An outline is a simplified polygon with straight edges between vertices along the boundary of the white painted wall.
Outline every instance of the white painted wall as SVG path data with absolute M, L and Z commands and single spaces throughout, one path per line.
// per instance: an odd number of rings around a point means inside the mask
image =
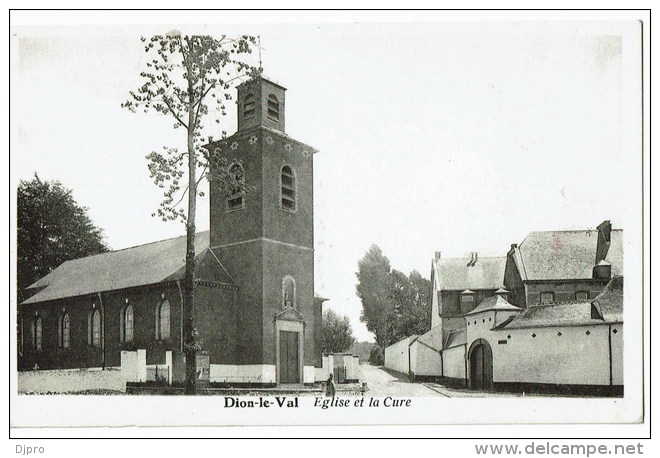
M 442 330 L 442 326 L 436 326 L 423 335 L 421 335 L 413 345 L 417 347 L 415 358 L 415 367 L 414 374 L 420 376 L 442 376 L 442 365 L 440 351 L 443 343 L 442 338 L 443 334 Z
M 624 385 L 623 368 L 623 324 L 617 324 L 612 326 L 612 361 L 613 385 Z M 617 333 L 614 333 L 615 329 Z
M 566 384 L 609 385 L 609 364 L 608 325 L 592 326 L 551 327 L 495 331 L 489 342 L 493 351 L 493 382 L 512 382 Z M 498 339 L 507 340 L 508 344 L 498 344 Z M 511 335 L 511 339 L 507 339 L 507 335 Z M 587 330 L 590 334 L 586 335 Z
M 210 364 L 210 383 L 276 383 L 276 365 L 228 365 Z
M 461 379 L 465 379 L 465 359 L 466 345 L 461 345 L 443 350 L 443 376 L 445 377 Z
M 409 364 L 409 368 L 408 370 L 414 375 L 417 371 L 417 360 L 418 346 L 418 342 L 416 341 L 409 345 L 409 356 L 410 360 Z
M 440 353 L 420 343 L 416 342 L 417 346 L 416 359 L 414 374 L 417 376 L 440 376 L 442 369 L 442 359 Z
M 107 368 L 103 370 L 98 369 L 53 370 L 23 371 L 17 372 L 17 387 L 19 393 L 74 393 L 86 390 L 104 389 L 125 392 L 126 386 L 125 376 L 120 368 Z
M 307 384 L 311 384 L 315 382 L 315 367 L 313 366 L 304 366 L 303 371 L 303 383 Z
M 409 370 L 409 351 L 408 353 L 409 344 L 413 337 L 409 337 L 389 346 L 385 350 L 385 367 L 392 370 L 403 373 L 408 374 Z

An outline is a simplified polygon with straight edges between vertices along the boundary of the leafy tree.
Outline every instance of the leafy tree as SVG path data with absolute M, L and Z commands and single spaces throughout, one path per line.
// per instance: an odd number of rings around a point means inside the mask
M 355 339 L 352 334 L 352 330 L 348 316 L 339 317 L 334 311 L 328 309 L 323 313 L 322 326 L 322 347 L 324 353 L 339 353 L 348 351 L 354 343 Z
M 143 82 L 138 89 L 130 92 L 130 99 L 121 105 L 133 112 L 139 110 L 165 115 L 172 120 L 175 128 L 181 128 L 185 131 L 186 147 L 181 153 L 176 147 L 163 147 L 164 152 L 153 152 L 147 156 L 150 175 L 156 185 L 164 191 L 164 198 L 155 214 L 165 221 L 179 219 L 186 224 L 186 246 L 183 308 L 184 320 L 184 345 L 186 356 L 186 394 L 196 394 L 196 355 L 200 347 L 197 330 L 194 326 L 194 290 L 196 197 L 203 194 L 197 188 L 205 178 L 225 193 L 248 192 L 241 174 L 230 173 L 229 160 L 219 148 L 209 151 L 202 147 L 202 132 L 211 119 L 219 124 L 219 117 L 226 114 L 225 102 L 231 99 L 229 90 L 234 82 L 257 75 L 260 71 L 249 65 L 246 59 L 256 44 L 256 38 L 246 35 L 238 37 L 183 36 L 176 30 L 165 35 L 142 39 L 147 57 L 146 69 L 140 73 Z M 187 195 L 187 207 L 184 211 L 179 205 Z
M 390 339 L 390 344 L 412 335 L 420 335 L 429 330 L 430 326 L 429 318 L 430 314 L 430 294 L 431 288 L 430 281 L 424 278 L 415 270 L 407 277 L 401 272 L 394 270 L 390 274 L 391 283 L 390 288 L 391 297 L 394 303 L 394 309 L 388 320 L 388 335 Z
M 395 308 L 390 296 L 390 276 L 391 266 L 388 258 L 384 256 L 380 248 L 373 244 L 363 258 L 358 261 L 358 266 L 356 292 L 362 303 L 362 308 L 360 320 L 366 324 L 367 329 L 374 334 L 378 345 L 383 348 L 389 345 L 388 326 L 388 318 Z
M 17 194 L 17 272 L 19 301 L 27 298 L 24 294 L 25 288 L 46 275 L 65 261 L 108 251 L 101 229 L 94 225 L 87 213 L 88 208 L 78 205 L 71 195 L 72 191 L 66 188 L 58 181 L 43 181 L 35 174 L 32 180 L 19 182 Z
M 361 320 L 367 324 L 367 329 L 375 334 L 377 343 L 381 349 L 408 336 L 421 334 L 429 330 L 430 302 L 430 294 L 431 288 L 430 281 L 421 276 L 418 271 L 414 271 L 408 276 L 397 270 L 392 270 L 388 259 L 377 246 L 372 245 L 367 253 L 358 263 L 358 275 L 357 294 L 361 298 L 363 306 Z

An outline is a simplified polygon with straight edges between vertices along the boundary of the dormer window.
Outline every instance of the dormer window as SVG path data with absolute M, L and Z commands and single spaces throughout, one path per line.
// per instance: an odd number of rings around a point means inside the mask
M 245 119 L 252 118 L 255 114 L 256 103 L 256 99 L 253 94 L 249 94 L 244 98 L 243 105 L 243 115 Z
M 268 117 L 274 120 L 279 121 L 279 102 L 276 96 L 270 93 L 267 100 L 267 111 Z
M 460 299 L 461 305 L 465 307 L 472 306 L 474 302 L 474 292 L 470 290 L 464 290 L 460 295 Z
M 544 305 L 551 304 L 554 302 L 554 293 L 552 292 L 541 292 L 540 295 L 540 304 Z
M 575 299 L 578 301 L 587 301 L 589 298 L 589 293 L 586 291 L 579 291 L 575 293 Z

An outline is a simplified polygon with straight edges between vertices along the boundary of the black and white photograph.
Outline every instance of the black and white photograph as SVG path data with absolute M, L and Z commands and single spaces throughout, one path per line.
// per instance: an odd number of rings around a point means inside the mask
M 10 15 L 10 161 L 10 425 L 13 434 L 59 435 L 57 427 L 117 427 L 108 435 L 120 437 L 133 427 L 472 425 L 621 425 L 622 435 L 634 435 L 647 419 L 649 313 L 647 267 L 648 150 L 645 111 L 647 12 L 502 12 L 498 15 L 463 11 L 381 12 L 241 11 L 173 12 L 13 11 Z

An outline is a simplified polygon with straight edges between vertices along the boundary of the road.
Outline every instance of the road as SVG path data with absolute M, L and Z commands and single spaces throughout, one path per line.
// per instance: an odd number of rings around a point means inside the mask
M 378 397 L 392 396 L 395 397 L 518 397 L 523 395 L 511 393 L 505 393 L 481 392 L 464 389 L 460 389 L 448 388 L 436 383 L 429 383 L 413 382 L 407 375 L 399 373 L 377 366 L 373 366 L 366 364 L 359 365 L 360 377 L 360 381 L 367 383 L 369 390 L 367 394 L 371 396 Z
M 411 382 L 407 376 L 375 366 L 364 364 L 359 365 L 360 376 L 360 380 L 367 383 L 369 390 L 367 394 L 370 396 L 379 397 L 389 396 L 398 397 L 419 397 L 446 396 L 441 393 L 430 388 L 423 384 Z

